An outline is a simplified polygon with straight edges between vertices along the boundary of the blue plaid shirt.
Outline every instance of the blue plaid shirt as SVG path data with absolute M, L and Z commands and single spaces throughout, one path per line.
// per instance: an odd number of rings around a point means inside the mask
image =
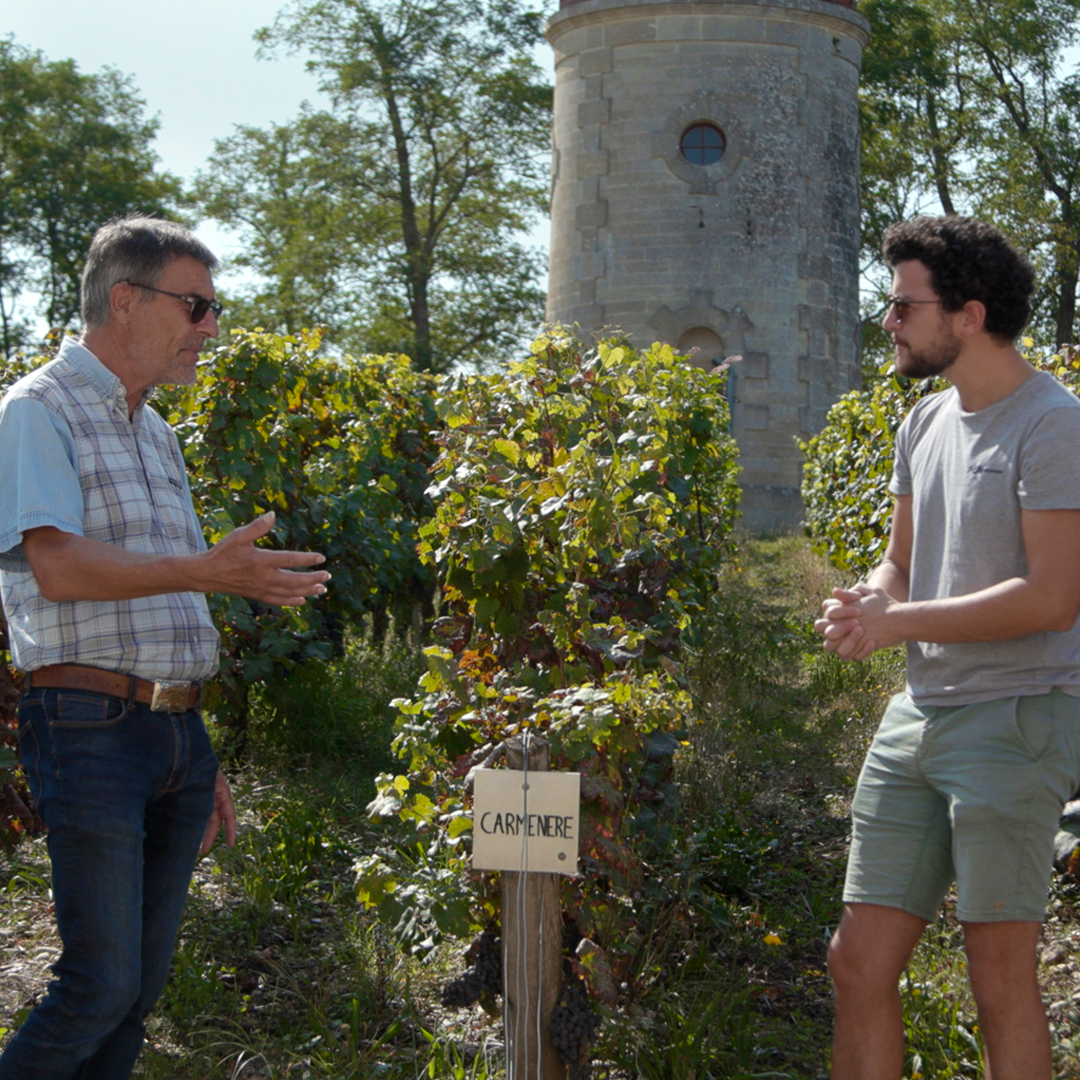
M 20 543 L 25 530 L 45 525 L 141 553 L 185 555 L 207 549 L 193 507 L 182 455 L 174 432 L 143 399 L 130 420 L 123 383 L 78 342 L 67 337 L 55 359 L 17 382 L 0 401 L 0 588 L 15 667 L 28 672 L 55 663 L 78 663 L 153 680 L 204 680 L 217 670 L 219 640 L 202 593 L 170 593 L 131 600 L 50 602 L 42 596 Z

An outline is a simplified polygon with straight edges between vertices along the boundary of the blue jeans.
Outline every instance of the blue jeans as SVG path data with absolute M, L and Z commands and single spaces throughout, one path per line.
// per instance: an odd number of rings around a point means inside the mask
M 19 708 L 20 755 L 31 791 L 47 827 L 56 915 L 63 948 L 46 995 L 0 1056 L 0 1080 L 122 1080 L 129 1076 L 145 1038 L 144 1019 L 163 989 L 190 880 L 204 830 L 212 810 L 217 762 L 198 712 L 166 714 L 107 695 L 73 690 L 39 689 L 25 693 Z

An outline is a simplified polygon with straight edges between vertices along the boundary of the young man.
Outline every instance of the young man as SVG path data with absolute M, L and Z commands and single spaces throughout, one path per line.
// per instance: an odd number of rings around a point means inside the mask
M 82 281 L 83 339 L 66 338 L 56 359 L 13 385 L 0 404 L 0 582 L 14 663 L 28 675 L 19 713 L 20 757 L 39 811 L 47 824 L 56 915 L 63 948 L 47 993 L 0 1056 L 3 1080 L 122 1080 L 130 1074 L 145 1037 L 144 1018 L 163 988 L 194 862 L 224 826 L 228 843 L 235 840 L 235 819 L 228 784 L 218 768 L 198 711 L 201 683 L 216 671 L 218 640 L 203 594 L 217 590 L 283 606 L 325 593 L 326 572 L 293 573 L 290 568 L 322 563 L 322 555 L 261 550 L 253 545 L 273 527 L 267 514 L 207 550 L 193 508 L 177 437 L 145 400 L 155 384 L 194 382 L 199 351 L 219 330 L 211 273 L 218 261 L 188 230 L 158 219 L 131 217 L 102 226 L 93 239 Z
M 1080 783 L 1080 401 L 1049 375 L 1033 370 L 1014 345 L 1029 315 L 1034 272 L 996 229 L 968 218 L 921 218 L 889 228 L 883 252 L 896 273 L 883 326 L 893 336 L 896 371 L 910 377 L 944 376 L 952 386 L 919 402 L 898 431 L 891 489 L 896 498 L 886 557 L 863 584 L 833 593 L 815 627 L 839 657 L 860 661 L 877 648 L 907 642 L 907 690 L 891 700 L 868 755 L 852 804 L 853 833 L 841 921 L 830 947 L 829 962 L 836 992 L 833 1080 L 900 1080 L 904 1053 L 898 980 L 918 939 L 955 878 L 970 975 L 983 1033 L 987 1076 L 997 1080 L 1050 1080 L 1049 1029 L 1036 980 L 1037 948 L 1060 809 Z

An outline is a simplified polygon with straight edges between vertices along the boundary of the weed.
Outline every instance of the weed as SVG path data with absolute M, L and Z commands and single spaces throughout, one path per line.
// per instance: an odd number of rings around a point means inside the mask
M 392 718 L 389 701 L 412 693 L 425 666 L 420 650 L 411 633 L 399 634 L 393 625 L 377 640 L 370 618 L 362 630 L 347 633 L 341 655 L 328 663 L 313 661 L 296 667 L 287 679 L 253 692 L 250 739 L 255 758 L 263 762 L 326 761 L 348 758 L 364 771 L 373 775 L 391 764 L 389 747 Z
M 677 755 L 679 806 L 671 843 L 651 853 L 635 903 L 642 915 L 640 940 L 623 943 L 634 955 L 620 1016 L 609 1016 L 596 1047 L 610 1080 L 711 1080 L 772 1076 L 813 1080 L 826 1075 L 832 1006 L 824 950 L 839 918 L 850 789 L 887 696 L 902 686 L 903 652 L 883 652 L 861 665 L 844 664 L 822 651 L 809 625 L 836 576 L 798 537 L 744 543 L 738 562 L 727 567 L 711 600 L 709 645 L 687 667 L 697 713 L 688 719 L 692 742 Z M 149 1022 L 150 1037 L 135 1074 L 143 1080 L 491 1080 L 504 1076 L 500 1047 L 478 1014 L 459 1014 L 450 1022 L 434 1003 L 459 956 L 444 944 L 422 963 L 399 950 L 387 929 L 355 904 L 353 865 L 392 841 L 366 818 L 374 774 L 388 755 L 390 697 L 411 691 L 417 668 L 412 642 L 391 634 L 376 642 L 371 631 L 348 641 L 343 657 L 324 668 L 299 669 L 274 696 L 258 696 L 252 718 L 252 761 L 233 777 L 242 830 L 236 849 L 218 848 L 199 864 L 164 997 Z M 925 931 L 901 987 L 908 1044 L 905 1078 L 980 1078 L 979 1036 L 958 926 L 947 903 L 945 913 Z M 35 839 L 0 869 L 0 955 L 7 982 L 0 985 L 0 1026 L 13 1030 L 48 977 L 42 959 L 37 984 L 10 990 L 9 967 L 18 967 L 52 931 L 44 843 Z M 1059 1080 L 1080 1080 L 1080 1022 L 1073 997 L 1080 932 L 1080 885 L 1056 878 L 1045 933 L 1060 959 L 1043 964 Z
M 417 1075 L 417 1080 L 492 1080 L 502 1075 L 504 1056 L 502 1044 L 488 1037 L 477 1045 L 462 1046 L 457 1039 L 447 1036 L 437 1036 L 423 1029 L 421 1034 L 428 1043 L 428 1061 Z
M 616 1061 L 624 1061 L 643 1080 L 680 1080 L 693 1077 L 702 1080 L 748 1080 L 752 1077 L 788 1077 L 786 1073 L 762 1071 L 756 1019 L 747 990 L 728 985 L 717 988 L 711 980 L 706 985 L 686 980 L 667 994 L 653 1012 L 641 1012 L 634 1027 L 638 1037 L 616 1053 Z
M 960 1078 L 976 1080 L 982 1076 L 982 1060 L 977 1023 L 967 1015 L 962 1001 L 950 993 L 943 993 L 940 978 L 928 983 L 913 980 L 909 969 L 901 983 L 901 998 L 903 1006 L 906 1049 L 905 1075 L 914 1078 L 924 1077 L 945 1080 Z
M 412 1080 L 421 1042 L 408 1000 L 410 979 L 425 989 L 433 976 L 399 954 L 381 926 L 359 912 L 352 897 L 352 862 L 371 841 L 364 810 L 371 778 L 335 767 L 294 770 L 286 783 L 262 772 L 258 783 L 251 771 L 239 775 L 234 786 L 243 827 L 235 850 L 219 848 L 199 866 L 149 1049 L 143 1056 L 140 1075 L 151 1078 L 189 1075 L 204 1080 L 249 1077 L 365 1078 L 384 1075 L 390 1080 Z M 178 1053 L 191 1073 L 177 1065 Z
M 50 876 L 47 866 L 20 860 L 12 860 L 0 872 L 0 887 L 9 899 L 14 899 L 22 894 L 44 891 L 49 887 Z

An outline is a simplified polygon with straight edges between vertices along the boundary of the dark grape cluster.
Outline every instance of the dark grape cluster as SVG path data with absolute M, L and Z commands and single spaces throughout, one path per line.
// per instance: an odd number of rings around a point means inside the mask
M 551 1015 L 550 1030 L 552 1043 L 564 1063 L 570 1066 L 569 1080 L 588 1080 L 591 1073 L 589 1052 L 601 1018 L 591 1005 L 584 983 L 579 978 L 570 978 L 567 982 Z
M 564 922 L 563 931 L 563 950 L 564 957 L 570 957 L 574 956 L 578 945 L 583 936 L 576 922 L 572 920 L 568 920 Z
M 449 982 L 444 988 L 441 1000 L 444 1007 L 461 1008 L 471 1006 L 486 997 L 493 998 L 502 993 L 501 938 L 489 930 L 481 934 L 470 947 L 466 956 L 472 960 L 472 965 L 460 977 Z

